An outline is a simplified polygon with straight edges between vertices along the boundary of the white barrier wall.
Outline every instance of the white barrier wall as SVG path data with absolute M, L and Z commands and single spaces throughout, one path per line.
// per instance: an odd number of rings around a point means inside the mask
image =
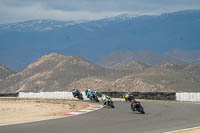
M 200 93 L 190 93 L 184 92 L 182 93 L 176 93 L 176 100 L 179 101 L 200 101 Z
M 19 95 L 20 98 L 73 98 L 72 92 L 46 92 L 34 93 L 30 92 L 24 93 L 25 92 L 20 92 Z M 176 93 L 176 100 L 179 101 L 200 101 L 200 93 L 190 93 L 184 92 L 182 93 Z M 85 96 L 85 92 L 82 92 L 83 96 L 84 98 Z
M 23 93 L 25 92 L 20 92 L 19 95 L 20 98 L 73 98 L 72 92 L 45 92 L 35 93 L 31 92 Z M 82 92 L 84 98 L 85 95 L 86 94 Z

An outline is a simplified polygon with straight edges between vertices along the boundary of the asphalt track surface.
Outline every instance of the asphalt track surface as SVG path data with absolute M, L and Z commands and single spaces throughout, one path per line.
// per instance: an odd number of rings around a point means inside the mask
M 200 125 L 200 104 L 181 103 L 171 102 L 152 102 L 149 101 L 145 102 L 141 102 L 145 110 L 146 114 L 144 115 L 136 112 L 132 112 L 130 108 L 130 103 L 120 102 L 115 102 L 116 109 L 108 108 L 103 108 L 99 110 L 95 111 L 89 113 L 76 116 L 62 118 L 51 120 L 21 124 L 5 126 L 0 126 L 0 133 L 104 133 L 160 133 L 178 129 L 193 127 Z

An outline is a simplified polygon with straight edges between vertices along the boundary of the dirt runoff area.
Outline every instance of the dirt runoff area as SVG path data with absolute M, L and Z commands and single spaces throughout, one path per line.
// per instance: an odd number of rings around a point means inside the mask
M 1 98 L 0 101 L 0 126 L 5 125 L 6 125 L 29 122 L 42 120 L 51 119 L 62 117 L 64 117 L 64 114 L 77 110 L 79 110 L 85 108 L 89 106 L 87 103 L 75 102 L 65 100 L 61 100 L 39 99 L 24 99 L 10 98 L 12 99 L 5 98 Z
M 192 129 L 190 129 L 181 131 L 173 132 L 174 133 L 200 133 L 200 127 Z

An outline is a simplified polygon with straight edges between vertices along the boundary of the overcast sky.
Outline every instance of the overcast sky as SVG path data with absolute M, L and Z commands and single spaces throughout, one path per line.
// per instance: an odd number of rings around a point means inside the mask
M 114 16 L 126 13 L 133 15 L 152 15 L 183 10 L 200 9 L 200 0 L 0 0 L 0 23 L 8 23 L 12 22 L 23 21 L 33 19 L 43 19 L 66 20 L 91 20 Z

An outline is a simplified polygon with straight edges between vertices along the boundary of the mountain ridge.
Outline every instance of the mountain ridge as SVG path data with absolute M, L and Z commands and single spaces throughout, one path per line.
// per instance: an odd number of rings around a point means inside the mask
M 4 65 L 2 64 L 0 64 L 0 80 L 3 79 L 7 78 L 8 76 L 15 73 L 15 72 L 10 69 Z
M 143 50 L 150 51 L 153 53 L 164 53 L 173 49 L 191 50 L 200 49 L 199 42 L 200 27 L 199 29 L 200 11 L 183 11 L 181 12 L 169 13 L 164 15 L 152 16 L 144 16 L 130 17 L 122 16 L 109 19 L 82 22 L 64 27 L 50 30 L 25 32 L 9 30 L 0 30 L 0 60 L 5 64 L 11 68 L 15 68 L 17 70 L 21 70 L 41 56 L 50 53 L 54 52 L 62 54 L 66 56 L 80 56 L 94 62 L 98 61 L 105 56 L 113 52 L 122 50 L 139 51 Z M 41 27 L 43 28 L 51 26 L 50 23 Z M 32 27 L 36 29 L 36 26 Z
M 100 60 L 97 64 L 98 64 L 103 67 L 108 68 L 115 68 L 121 65 L 125 65 L 129 63 L 130 62 L 135 62 L 142 63 L 146 65 L 158 65 L 166 63 L 184 64 L 189 64 L 190 62 L 183 61 L 183 60 L 172 57 L 166 54 L 167 55 L 162 55 L 151 53 L 153 52 L 145 51 L 138 51 L 134 52 L 128 51 L 117 51 L 119 52 L 114 52 L 106 56 Z
M 137 62 L 131 61 L 126 64 L 120 66 L 114 70 L 112 69 L 107 69 L 95 64 L 94 64 L 87 60 L 80 57 L 66 56 L 61 55 L 56 53 L 54 53 L 43 56 L 36 61 L 29 65 L 24 71 L 13 74 L 4 79 L 0 80 L 0 93 L 19 92 L 41 92 L 64 91 L 71 91 L 72 88 L 76 88 L 82 91 L 89 89 L 100 91 L 126 91 L 153 92 L 178 92 L 182 91 L 187 92 L 198 92 L 200 85 L 200 65 L 184 64 L 185 65 L 169 63 L 152 66 L 147 65 Z
M 83 78 L 92 77 L 107 77 L 109 80 L 109 77 L 115 77 L 115 74 L 118 78 L 120 74 L 121 73 L 118 74 L 113 70 L 106 69 L 90 62 L 87 60 L 80 57 L 66 56 L 61 55 L 56 53 L 53 53 L 43 56 L 36 61 L 31 64 L 24 70 L 13 75 L 8 76 L 8 78 L 0 82 L 0 88 L 1 92 L 13 92 L 26 91 L 30 92 L 51 91 L 66 91 L 67 89 L 66 87 L 73 82 L 79 80 Z M 67 91 L 71 91 L 71 89 Z

